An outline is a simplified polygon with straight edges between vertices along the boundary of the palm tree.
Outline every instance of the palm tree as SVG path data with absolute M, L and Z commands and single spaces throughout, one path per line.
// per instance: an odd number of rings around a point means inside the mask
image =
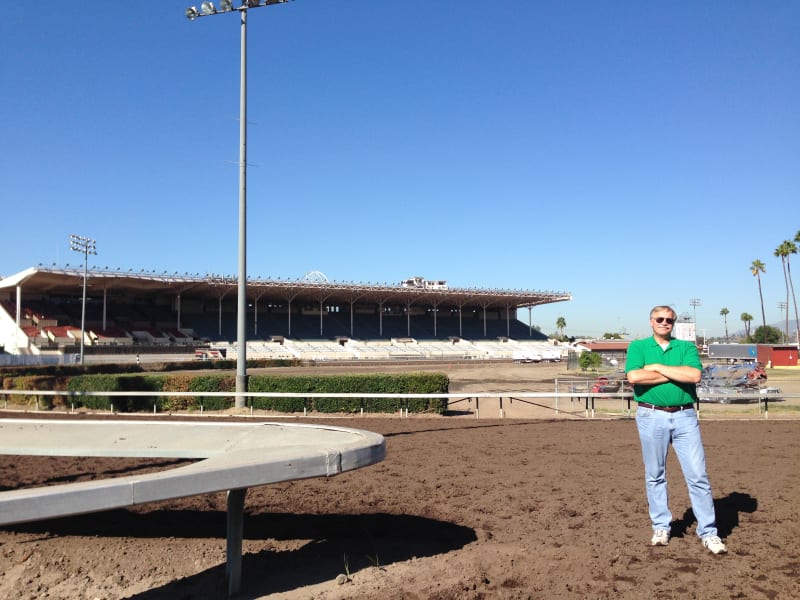
M 744 312 L 740 315 L 740 319 L 744 322 L 745 328 L 745 334 L 748 339 L 750 335 L 750 326 L 752 319 L 753 321 L 753 316 L 746 312 Z
M 728 335 L 727 316 L 730 312 L 728 308 L 724 307 L 720 310 L 720 315 L 723 316 L 725 325 L 725 339 L 727 343 L 728 341 Z
M 762 316 L 762 326 L 766 329 L 766 322 L 762 289 L 761 283 L 760 274 L 766 272 L 764 263 L 757 259 L 751 263 L 750 268 L 752 275 L 757 277 L 760 300 Z
M 561 315 L 557 320 L 556 324 L 558 329 L 559 329 L 560 334 L 560 336 L 563 340 L 564 334 L 564 330 L 566 326 L 566 321 Z
M 785 303 L 786 307 L 785 324 L 785 333 L 787 340 L 789 336 L 789 329 L 788 325 L 789 319 L 789 278 L 787 268 L 788 257 L 791 253 L 791 246 L 793 246 L 791 241 L 786 240 L 777 247 L 774 252 L 774 256 L 781 258 L 782 267 L 784 276 L 786 293 L 786 298 Z
M 798 347 L 800 348 L 800 320 L 798 317 L 798 307 L 791 275 L 789 261 L 789 256 L 787 256 L 787 271 L 789 278 L 789 284 L 792 294 L 795 316 L 795 321 L 796 339 Z M 795 244 L 800 244 L 800 231 L 798 231 L 795 236 L 794 241 L 790 243 L 789 250 L 790 248 L 790 254 L 798 254 L 798 246 Z

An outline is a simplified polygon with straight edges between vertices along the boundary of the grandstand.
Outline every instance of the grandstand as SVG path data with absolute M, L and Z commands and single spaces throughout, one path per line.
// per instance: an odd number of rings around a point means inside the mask
M 323 361 L 359 360 L 460 359 L 509 358 L 523 346 L 548 346 L 547 337 L 516 318 L 517 309 L 570 300 L 570 293 L 449 287 L 443 280 L 430 283 L 417 277 L 395 285 L 328 281 L 322 277 L 302 280 L 249 279 L 247 283 L 247 355 L 251 358 L 278 358 Z M 236 356 L 237 279 L 233 277 L 94 269 L 88 270 L 83 341 L 87 358 L 165 354 L 194 359 L 199 348 L 213 348 L 216 356 Z M 0 280 L 0 344 L 9 364 L 17 357 L 39 357 L 47 362 L 70 362 L 80 345 L 81 331 L 83 268 L 38 266 Z

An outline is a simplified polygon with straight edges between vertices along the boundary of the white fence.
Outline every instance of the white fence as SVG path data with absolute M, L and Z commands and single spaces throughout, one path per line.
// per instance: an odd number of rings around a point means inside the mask
M 599 412 L 604 418 L 631 418 L 637 406 L 630 392 L 595 393 L 583 391 L 565 392 L 504 392 L 417 394 L 367 393 L 298 392 L 244 392 L 246 408 L 237 410 L 232 416 L 253 416 L 275 418 L 298 418 L 298 414 L 290 413 L 276 416 L 275 412 L 254 409 L 248 398 L 345 398 L 448 399 L 447 413 L 451 415 L 472 415 L 476 418 L 541 418 L 548 415 L 557 415 L 563 418 L 596 418 Z M 20 404 L 8 401 L 13 397 L 20 396 L 34 402 L 38 412 L 41 398 L 58 396 L 70 399 L 95 396 L 112 398 L 110 411 L 91 410 L 96 414 L 119 414 L 113 407 L 113 397 L 203 397 L 236 398 L 236 392 L 99 391 L 1 390 L 4 410 L 29 410 L 19 408 Z M 753 393 L 752 404 L 745 405 L 747 409 L 765 418 L 769 418 L 769 406 L 777 401 L 800 399 L 800 394 L 784 394 L 777 398 Z M 205 411 L 201 403 L 199 410 L 174 413 L 182 416 L 231 414 L 217 411 Z M 514 402 L 526 408 L 539 409 L 534 417 L 529 411 L 515 411 L 514 416 L 508 413 Z M 698 416 L 711 410 L 715 414 L 714 403 L 697 403 Z M 311 414 L 304 410 L 303 417 L 326 418 L 343 418 L 342 414 L 336 415 L 316 413 Z M 400 417 L 409 417 L 409 411 L 407 407 L 399 411 Z M 153 415 L 158 415 L 158 404 L 153 402 Z M 67 412 L 76 412 L 74 400 Z M 140 416 L 149 413 L 123 413 Z M 48 410 L 47 413 L 58 413 L 58 409 Z M 363 407 L 359 415 L 366 416 Z

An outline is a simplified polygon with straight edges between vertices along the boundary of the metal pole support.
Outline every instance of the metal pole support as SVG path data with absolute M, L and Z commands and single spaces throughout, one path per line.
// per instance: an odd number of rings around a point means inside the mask
M 229 599 L 240 592 L 241 584 L 243 526 L 244 505 L 247 488 L 228 490 L 227 499 L 227 534 L 226 557 L 226 577 Z

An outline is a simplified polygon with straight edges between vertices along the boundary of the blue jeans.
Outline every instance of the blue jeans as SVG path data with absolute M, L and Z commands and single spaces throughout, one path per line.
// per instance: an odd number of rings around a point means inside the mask
M 641 443 L 644 464 L 647 496 L 653 529 L 670 530 L 672 516 L 668 506 L 668 497 L 666 475 L 666 462 L 669 445 L 672 444 L 682 469 L 688 489 L 693 512 L 697 522 L 696 534 L 701 538 L 717 534 L 714 504 L 706 468 L 704 450 L 696 411 L 691 409 L 670 413 L 649 408 L 637 407 L 636 421 Z

